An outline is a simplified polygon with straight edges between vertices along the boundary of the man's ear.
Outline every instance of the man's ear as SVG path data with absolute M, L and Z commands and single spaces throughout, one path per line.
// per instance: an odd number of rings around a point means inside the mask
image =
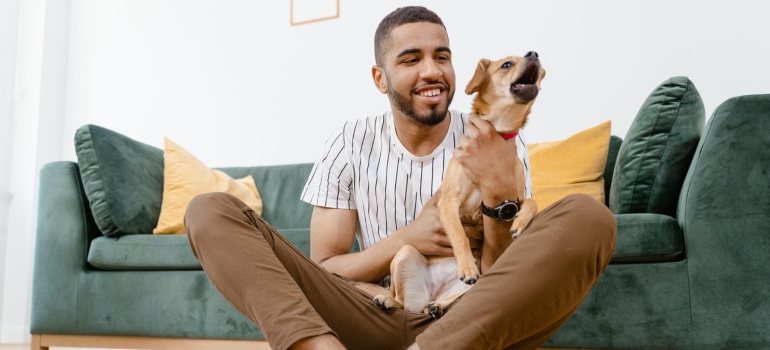
M 475 73 L 466 87 L 465 92 L 466 94 L 470 95 L 478 91 L 480 87 L 486 76 L 486 71 L 489 66 L 491 62 L 489 59 L 483 58 L 479 61 Z
M 375 65 L 376 66 L 372 66 L 372 75 L 374 83 L 377 88 L 381 93 L 386 94 L 388 93 L 388 87 L 386 74 L 382 68 Z

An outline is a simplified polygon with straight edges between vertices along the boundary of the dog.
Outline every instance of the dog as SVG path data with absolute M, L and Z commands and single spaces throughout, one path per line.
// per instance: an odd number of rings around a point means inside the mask
M 373 297 L 374 304 L 383 309 L 402 308 L 414 312 L 423 312 L 434 318 L 441 316 L 446 308 L 474 285 L 481 275 L 477 259 L 473 256 L 462 222 L 479 222 L 483 216 L 480 190 L 467 176 L 461 165 L 454 159 L 450 159 L 442 185 L 438 206 L 440 219 L 454 251 L 454 257 L 425 257 L 414 247 L 406 245 L 399 250 L 391 262 L 391 283 L 389 291 L 379 286 L 370 284 L 355 284 Z M 526 123 L 533 104 L 541 88 L 541 81 L 546 76 L 536 52 L 530 51 L 522 57 L 511 56 L 498 60 L 481 59 L 465 91 L 468 95 L 477 94 L 472 101 L 472 112 L 492 124 L 503 138 L 513 138 Z M 518 212 L 512 221 L 511 232 L 515 239 L 523 232 L 537 212 L 537 204 L 532 198 L 518 199 L 513 202 L 518 208 Z M 524 167 L 516 156 L 515 167 L 518 191 L 523 197 L 525 182 Z

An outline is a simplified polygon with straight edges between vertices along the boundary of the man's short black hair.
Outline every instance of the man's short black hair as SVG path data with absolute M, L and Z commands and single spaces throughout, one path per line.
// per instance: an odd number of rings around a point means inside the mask
M 381 20 L 375 33 L 374 43 L 376 64 L 381 67 L 384 67 L 384 56 L 389 39 L 390 32 L 397 27 L 405 24 L 421 22 L 427 22 L 440 25 L 446 29 L 440 17 L 432 11 L 422 6 L 408 6 L 396 9 Z

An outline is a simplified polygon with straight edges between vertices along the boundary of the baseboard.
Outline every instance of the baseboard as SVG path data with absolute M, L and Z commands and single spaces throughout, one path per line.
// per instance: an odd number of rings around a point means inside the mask
M 128 336 L 101 336 L 37 334 L 32 337 L 32 348 L 43 349 L 54 347 L 94 348 L 125 349 L 144 349 L 167 350 L 208 350 L 212 349 L 223 350 L 271 350 L 266 341 L 252 340 L 201 339 L 187 338 L 136 337 Z
M 31 341 L 30 329 L 25 327 L 16 328 L 10 327 L 2 327 L 0 330 L 0 343 L 5 344 L 29 344 Z

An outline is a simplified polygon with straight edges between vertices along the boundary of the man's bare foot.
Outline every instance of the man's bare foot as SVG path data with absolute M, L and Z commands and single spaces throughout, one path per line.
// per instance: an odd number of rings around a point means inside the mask
M 296 350 L 312 349 L 333 350 L 345 350 L 345 348 L 342 344 L 334 335 L 330 334 L 324 334 L 322 335 L 309 337 L 301 339 L 293 344 L 289 349 Z

